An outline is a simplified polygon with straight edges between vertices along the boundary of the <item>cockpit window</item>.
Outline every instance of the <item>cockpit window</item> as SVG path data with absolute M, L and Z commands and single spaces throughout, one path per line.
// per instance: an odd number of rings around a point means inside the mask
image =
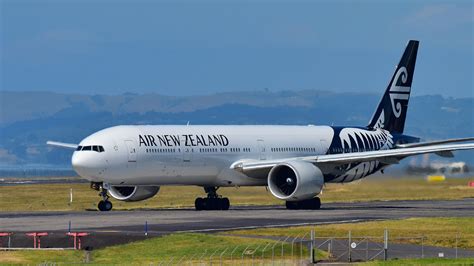
M 75 150 L 78 151 L 88 151 L 103 152 L 105 151 L 103 146 L 97 145 L 93 145 L 89 146 L 77 146 L 79 147 Z
M 84 146 L 82 150 L 83 151 L 91 151 L 92 150 L 92 146 Z

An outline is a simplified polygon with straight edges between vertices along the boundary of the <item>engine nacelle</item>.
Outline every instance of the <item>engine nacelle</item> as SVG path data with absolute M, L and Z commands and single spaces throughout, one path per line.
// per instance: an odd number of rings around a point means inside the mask
M 160 188 L 159 186 L 111 186 L 109 190 L 110 195 L 114 198 L 118 200 L 130 202 L 135 201 L 139 201 L 147 199 L 152 197 L 157 194 Z
M 303 161 L 291 161 L 287 162 L 281 163 L 272 168 L 268 175 L 268 184 L 270 192 L 277 198 L 288 201 L 297 201 L 310 199 L 321 193 L 324 183 L 324 177 L 322 171 L 312 163 Z

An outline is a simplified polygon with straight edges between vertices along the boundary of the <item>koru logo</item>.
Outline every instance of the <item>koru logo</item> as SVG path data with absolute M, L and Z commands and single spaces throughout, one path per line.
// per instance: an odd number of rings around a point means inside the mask
M 391 85 L 389 92 L 392 108 L 394 114 L 396 118 L 400 117 L 402 111 L 402 107 L 400 101 L 409 99 L 410 87 L 408 86 L 397 86 L 397 83 L 400 79 L 401 83 L 401 84 L 405 84 L 407 82 L 408 76 L 407 70 L 406 67 L 401 67 L 396 73 Z

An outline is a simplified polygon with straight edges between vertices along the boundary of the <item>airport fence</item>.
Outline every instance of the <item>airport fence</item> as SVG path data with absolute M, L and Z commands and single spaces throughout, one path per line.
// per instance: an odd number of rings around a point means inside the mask
M 474 258 L 474 249 L 468 245 L 469 240 L 458 234 L 453 235 L 450 239 L 419 235 L 415 236 L 391 236 L 388 230 L 378 236 L 366 236 L 354 235 L 350 230 L 345 237 L 340 235 L 332 237 L 316 236 L 315 230 L 303 231 L 299 235 L 277 236 L 263 236 L 247 235 L 242 237 L 259 239 L 258 244 L 222 246 L 217 248 L 201 250 L 199 252 L 183 254 L 178 256 L 170 256 L 150 257 L 149 262 L 154 265 L 234 265 L 238 264 L 249 265 L 305 265 L 322 261 L 359 262 L 375 260 L 385 260 L 411 258 L 448 258 L 452 259 L 463 258 Z M 57 232 L 52 232 L 39 237 L 35 240 L 33 235 L 21 233 L 0 236 L 0 250 L 35 249 L 85 249 L 84 262 L 94 261 L 94 250 L 91 250 L 91 243 L 101 242 L 107 245 L 107 238 L 123 237 L 120 233 L 112 234 L 110 233 L 105 237 L 99 233 L 92 233 L 83 239 L 83 245 L 79 247 L 78 238 L 70 234 Z M 136 237 L 129 232 L 126 237 L 133 237 L 137 240 L 154 236 L 135 233 Z

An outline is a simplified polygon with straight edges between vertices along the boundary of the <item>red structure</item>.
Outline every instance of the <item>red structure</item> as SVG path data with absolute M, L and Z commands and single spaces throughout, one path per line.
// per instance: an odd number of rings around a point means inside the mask
M 89 235 L 89 233 L 83 232 L 69 232 L 66 234 L 74 238 L 74 249 L 81 249 L 81 238 Z
M 40 242 L 41 237 L 46 236 L 49 234 L 46 232 L 33 232 L 31 233 L 26 233 L 27 236 L 33 237 L 34 243 L 34 248 L 41 248 L 41 240 Z
M 12 235 L 14 233 L 8 232 L 0 232 L 0 238 L 3 237 L 8 237 Z M 2 242 L 0 239 L 0 247 L 2 246 Z
M 474 181 L 469 181 L 468 184 L 469 187 L 474 187 Z

